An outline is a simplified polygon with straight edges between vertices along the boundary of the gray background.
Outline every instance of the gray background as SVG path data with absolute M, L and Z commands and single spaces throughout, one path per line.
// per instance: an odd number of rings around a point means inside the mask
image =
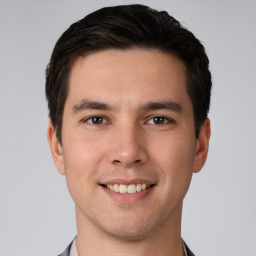
M 44 93 L 44 72 L 54 45 L 59 36 L 72 23 L 83 17 L 90 12 L 106 5 L 135 3 L 135 1 L 69 1 L 65 0 L 53 1 L 0 1 L 0 249 L 0 256 L 33 256 L 56 255 L 64 250 L 76 233 L 74 207 L 66 187 L 64 176 L 58 175 L 51 158 L 46 139 L 47 109 Z M 251 256 L 255 255 L 256 234 L 256 206 L 255 202 L 256 188 L 256 169 L 255 165 L 256 151 L 256 71 L 256 1 L 244 1 L 178 0 L 174 1 L 137 1 L 151 6 L 160 10 L 165 9 L 191 30 L 204 43 L 210 59 L 213 78 L 213 89 L 210 116 L 212 123 L 212 133 L 210 150 L 207 163 L 201 173 L 194 175 L 190 190 L 185 200 L 182 230 L 182 236 L 197 256 Z

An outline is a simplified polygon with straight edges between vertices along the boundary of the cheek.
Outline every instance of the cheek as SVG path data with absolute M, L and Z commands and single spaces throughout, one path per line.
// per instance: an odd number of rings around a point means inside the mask
M 188 167 L 193 165 L 195 157 L 195 154 L 196 144 L 195 140 L 191 139 L 191 136 L 186 136 L 182 135 L 184 136 L 166 136 L 159 141 L 160 140 L 155 141 L 151 148 L 153 149 L 152 151 L 152 155 L 153 155 L 157 158 L 158 158 L 161 163 L 166 164 L 166 167 L 170 166 L 171 167 L 175 167 L 173 166 L 179 167 L 182 169 L 186 166 Z
M 102 154 L 104 151 L 103 147 L 101 145 L 98 141 L 86 138 L 81 138 L 83 137 L 76 138 L 74 135 L 73 137 L 63 142 L 63 146 L 64 162 L 67 173 L 68 172 L 72 171 L 73 172 L 78 172 L 86 173 L 85 170 L 89 171 L 89 172 L 94 170 L 91 169 L 95 169 L 101 158 Z
M 67 184 L 71 195 L 78 194 L 82 191 L 87 191 L 89 194 L 90 192 L 89 188 L 97 185 L 95 182 L 95 178 L 99 169 L 100 159 L 102 159 L 102 155 L 103 149 L 96 143 L 94 143 L 87 139 L 87 140 L 78 139 L 76 140 L 73 136 L 72 140 L 67 141 L 63 141 L 63 153 Z
M 194 162 L 195 158 L 195 142 L 189 137 L 179 137 L 172 138 L 165 138 L 165 141 L 162 142 L 162 146 L 155 146 L 155 160 L 160 168 L 162 173 L 163 180 L 162 181 L 164 185 L 171 189 L 178 190 L 184 189 L 186 191 L 190 183 L 193 171 Z

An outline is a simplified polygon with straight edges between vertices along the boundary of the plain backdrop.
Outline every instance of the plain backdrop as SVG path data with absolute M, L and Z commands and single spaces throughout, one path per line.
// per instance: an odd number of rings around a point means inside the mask
M 52 1 L 0 0 L 0 256 L 54 256 L 63 251 L 76 234 L 74 204 L 68 192 L 64 177 L 57 172 L 51 158 L 46 139 L 46 133 L 48 114 L 44 91 L 45 78 L 44 73 L 55 43 L 61 34 L 74 22 L 100 7 L 119 4 L 143 3 L 159 10 L 166 10 L 194 33 L 202 42 L 206 48 L 210 61 L 210 67 L 213 77 L 212 103 L 209 117 L 212 123 L 212 134 L 208 160 L 202 172 L 193 176 L 192 184 L 184 202 L 182 236 L 197 256 L 255 256 L 256 232 L 256 102 L 256 1 L 243 0 L 237 1 L 183 0 L 113 1 L 101 0 L 87 1 L 83 0 L 77 1 L 60 0 Z

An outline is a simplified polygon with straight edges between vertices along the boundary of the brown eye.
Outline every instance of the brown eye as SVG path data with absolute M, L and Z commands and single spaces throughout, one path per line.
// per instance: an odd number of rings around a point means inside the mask
M 174 123 L 174 119 L 173 121 L 172 119 L 161 116 L 156 116 L 152 117 L 147 123 L 149 124 L 160 125 L 162 125 Z
M 153 120 L 154 124 L 164 124 L 166 122 L 166 118 L 159 116 L 155 117 L 153 117 Z
M 85 120 L 85 122 L 89 123 L 93 125 L 98 125 L 107 123 L 106 119 L 104 117 L 98 116 L 94 116 L 92 117 L 91 117 Z

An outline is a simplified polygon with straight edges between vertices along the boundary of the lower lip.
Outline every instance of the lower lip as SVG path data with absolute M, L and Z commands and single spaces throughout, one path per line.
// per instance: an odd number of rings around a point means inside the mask
M 116 201 L 120 203 L 135 203 L 144 198 L 150 193 L 151 193 L 153 189 L 156 186 L 153 186 L 148 189 L 144 190 L 140 192 L 132 193 L 119 193 L 111 190 L 105 187 L 101 186 L 104 191 L 112 198 Z

